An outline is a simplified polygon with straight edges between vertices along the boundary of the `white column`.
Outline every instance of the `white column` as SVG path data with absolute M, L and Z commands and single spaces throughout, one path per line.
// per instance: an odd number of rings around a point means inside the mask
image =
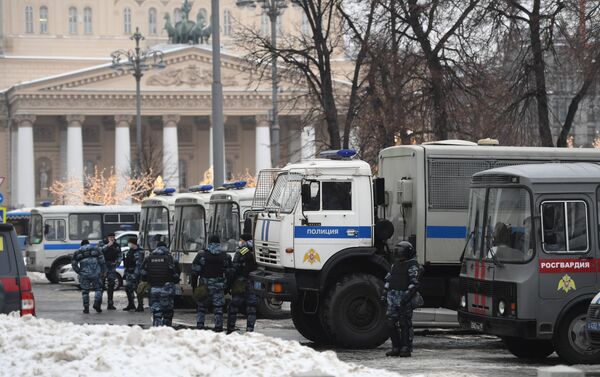
M 257 115 L 256 118 L 255 141 L 256 144 L 255 149 L 255 162 L 256 174 L 263 169 L 267 169 L 272 167 L 271 160 L 270 131 L 268 119 L 266 115 Z
M 130 124 L 134 117 L 130 115 L 115 115 L 115 156 L 114 171 L 117 177 L 117 192 L 121 192 L 126 188 L 127 178 L 131 176 L 131 156 L 130 133 Z M 132 203 L 130 198 L 125 201 L 121 204 L 128 204 Z
M 36 117 L 33 115 L 16 115 L 15 120 L 18 124 L 17 147 L 17 164 L 18 168 L 17 181 L 17 189 L 14 193 L 16 197 L 15 203 L 19 206 L 31 207 L 35 206 L 35 183 L 34 150 L 33 127 Z
M 313 126 L 305 126 L 301 132 L 301 161 L 314 158 L 315 156 L 315 130 Z
M 167 187 L 173 187 L 179 190 L 179 162 L 178 145 L 177 124 L 180 119 L 180 115 L 169 114 L 171 115 L 163 115 L 163 178 Z
M 83 177 L 84 173 L 83 152 L 82 125 L 85 118 L 83 115 L 67 115 L 66 119 L 68 124 L 67 129 L 67 180 L 75 182 L 71 189 L 72 189 L 74 195 L 69 198 L 66 198 L 67 202 L 73 204 L 80 204 L 80 199 L 84 196 L 80 194 L 83 189 Z M 88 174 L 93 174 L 93 172 L 88 172 Z

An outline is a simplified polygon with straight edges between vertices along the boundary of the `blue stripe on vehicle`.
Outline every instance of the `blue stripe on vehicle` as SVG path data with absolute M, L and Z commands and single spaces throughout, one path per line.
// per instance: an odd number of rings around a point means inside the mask
M 427 226 L 426 231 L 427 235 L 425 236 L 428 238 L 435 238 L 458 239 L 465 239 L 467 230 L 465 226 Z
M 370 226 L 340 226 L 342 227 L 334 226 L 295 226 L 294 231 L 294 237 L 297 238 L 371 238 L 372 231 Z M 348 231 L 352 230 L 357 231 L 356 235 L 348 235 Z
M 43 246 L 44 250 L 77 250 L 82 246 L 78 243 L 74 243 L 72 244 L 44 244 Z M 90 245 L 94 246 L 98 245 L 94 243 L 90 243 Z
M 266 235 L 265 241 L 268 241 L 269 237 L 270 223 L 272 222 L 268 221 L 267 220 L 266 231 L 265 237 Z

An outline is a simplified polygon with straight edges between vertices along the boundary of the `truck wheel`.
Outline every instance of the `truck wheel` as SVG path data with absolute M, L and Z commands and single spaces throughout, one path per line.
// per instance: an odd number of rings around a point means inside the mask
M 352 274 L 345 277 L 331 288 L 324 305 L 324 319 L 328 331 L 332 336 L 335 344 L 346 348 L 374 348 L 384 343 L 389 337 L 385 308 L 380 299 L 383 283 L 380 279 L 368 274 Z
M 585 331 L 586 319 L 587 319 L 586 306 L 579 305 L 569 311 L 561 321 L 555 335 L 555 346 L 557 354 L 566 362 L 572 364 L 591 364 L 600 362 L 600 349 L 593 349 L 589 340 L 587 332 Z
M 502 338 L 509 352 L 518 358 L 537 359 L 542 359 L 547 357 L 554 352 L 554 347 L 551 340 L 533 340 L 507 336 Z
M 314 314 L 310 314 L 304 313 L 300 300 L 291 301 L 291 315 L 294 326 L 300 334 L 309 340 L 317 344 L 327 344 L 331 342 L 320 320 L 318 312 Z
M 282 309 L 283 302 L 278 303 L 273 303 L 267 298 L 260 298 L 259 296 L 258 301 L 257 313 L 260 318 L 269 319 L 284 319 L 290 317 L 290 312 Z

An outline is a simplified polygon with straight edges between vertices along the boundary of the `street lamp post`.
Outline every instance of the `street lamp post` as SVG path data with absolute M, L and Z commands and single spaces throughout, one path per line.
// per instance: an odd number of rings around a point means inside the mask
M 271 142 L 272 166 L 277 167 L 280 163 L 280 128 L 278 120 L 278 99 L 277 56 L 276 52 L 277 44 L 277 17 L 281 16 L 285 8 L 287 8 L 287 0 L 238 0 L 235 5 L 242 6 L 254 7 L 257 3 L 269 17 L 271 26 L 271 42 L 272 50 L 271 63 L 272 95 L 271 126 Z
M 135 41 L 135 48 L 128 50 L 119 49 L 111 53 L 112 63 L 112 68 L 118 71 L 130 73 L 133 75 L 136 81 L 136 160 L 135 175 L 141 174 L 141 159 L 142 155 L 141 151 L 142 145 L 141 114 L 141 93 L 140 84 L 143 72 L 153 68 L 164 68 L 163 53 L 160 51 L 150 49 L 142 50 L 140 47 L 140 41 L 145 39 L 143 35 L 139 32 L 139 27 L 136 27 L 136 32 L 129 38 Z

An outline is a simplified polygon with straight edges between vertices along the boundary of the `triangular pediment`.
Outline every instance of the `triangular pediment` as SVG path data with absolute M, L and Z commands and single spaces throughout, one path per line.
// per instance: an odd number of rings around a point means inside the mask
M 144 92 L 202 92 L 211 90 L 212 80 L 212 50 L 199 46 L 172 46 L 168 47 L 162 46 L 165 68 L 148 70 L 144 74 L 141 80 L 141 87 Z M 13 88 L 16 92 L 59 93 L 75 92 L 80 93 L 135 92 L 135 80 L 132 74 L 113 69 L 111 63 L 105 64 L 17 85 Z M 258 76 L 252 73 L 252 67 L 244 60 L 239 57 L 222 53 L 221 58 L 221 80 L 224 92 L 257 91 L 268 91 L 272 87 L 269 80 L 260 82 L 254 78 Z M 280 82 L 280 90 L 289 87 L 294 87 L 292 83 Z

